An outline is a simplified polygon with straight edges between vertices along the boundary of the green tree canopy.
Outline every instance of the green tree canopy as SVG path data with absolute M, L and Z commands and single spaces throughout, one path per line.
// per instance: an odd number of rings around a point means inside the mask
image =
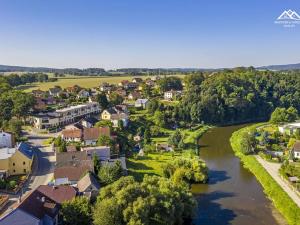
M 182 224 L 184 219 L 190 218 L 192 217 L 196 206 L 196 202 L 186 185 L 177 185 L 168 179 L 155 176 L 145 176 L 141 183 L 136 182 L 133 177 L 124 177 L 112 184 L 102 188 L 97 199 L 93 216 L 95 225 L 119 224 L 136 225 L 142 225 L 159 224 L 163 225 L 170 224 Z

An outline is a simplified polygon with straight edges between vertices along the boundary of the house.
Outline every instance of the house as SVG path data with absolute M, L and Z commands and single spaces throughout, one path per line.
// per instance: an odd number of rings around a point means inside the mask
M 65 185 L 53 186 L 44 185 L 40 185 L 37 189 L 37 191 L 38 191 L 49 198 L 55 202 L 59 204 L 61 204 L 66 201 L 71 200 L 76 197 L 77 193 L 76 189 L 74 187 Z
M 128 89 L 133 89 L 138 87 L 139 85 L 139 83 L 131 82 L 127 80 L 125 80 L 121 81 L 118 85 L 121 87 L 122 87 L 127 90 Z
M 53 87 L 55 88 L 49 88 L 49 95 L 56 97 L 60 97 L 59 96 L 62 91 L 61 87 L 57 86 Z
M 128 99 L 131 100 L 135 100 L 141 98 L 141 94 L 139 92 L 135 91 L 131 92 L 128 96 Z
M 35 101 L 34 109 L 37 110 L 43 111 L 44 110 L 47 108 L 47 105 L 44 101 L 44 100 L 38 97 L 37 98 L 36 96 Z
M 75 85 L 71 87 L 67 87 L 66 90 L 68 93 L 74 93 L 72 94 L 79 93 L 79 91 L 83 88 L 79 87 L 81 86 Z
M 3 225 L 58 225 L 58 217 L 59 211 L 63 202 L 68 201 L 72 199 L 77 196 L 77 192 L 74 187 L 68 186 L 52 186 L 42 185 L 28 195 L 22 202 L 18 204 L 16 208 L 4 217 L 0 219 L 0 224 Z
M 118 88 L 119 89 L 115 90 L 115 94 L 116 93 L 124 98 L 125 98 L 127 94 L 125 90 Z
M 97 156 L 100 161 L 102 161 L 109 160 L 111 157 L 110 151 L 110 147 L 106 146 L 99 146 L 95 147 L 84 147 L 80 150 L 86 153 L 91 159 L 95 154 Z
M 135 102 L 135 107 L 137 108 L 141 108 L 146 109 L 149 102 L 148 99 L 137 99 Z
M 99 122 L 99 120 L 93 117 L 87 117 L 83 119 L 79 122 L 83 125 L 81 126 L 84 126 L 86 128 L 90 128 L 94 127 L 97 122 Z
M 142 83 L 143 81 L 143 79 L 138 77 L 134 78 L 132 80 L 133 83 Z
M 278 126 L 278 129 L 281 134 L 285 134 L 290 135 L 288 136 L 294 135 L 297 130 L 300 130 L 300 122 L 294 122 L 296 123 L 291 123 Z
M 37 190 L 35 190 L 22 201 L 17 207 L 17 208 L 12 211 L 8 214 L 0 219 L 0 225 L 57 225 L 58 223 L 59 204 L 49 198 Z
M 81 119 L 85 117 L 88 117 L 94 114 L 100 113 L 100 106 L 98 102 L 88 102 L 88 103 L 72 106 L 71 106 L 61 109 L 56 110 L 55 112 L 41 113 L 34 115 L 33 115 L 31 119 L 34 127 L 40 129 L 45 129 L 54 128 L 59 126 L 63 126 L 80 120 Z
M 54 181 L 55 185 L 59 185 L 66 184 L 72 185 L 77 184 L 77 183 L 86 173 L 90 172 L 94 172 L 92 160 L 87 160 L 79 162 L 79 163 L 68 166 L 64 166 L 56 168 L 55 167 L 54 174 Z
M 112 108 L 107 109 L 102 112 L 101 116 L 102 120 L 108 120 L 112 122 L 113 126 L 114 127 L 118 127 L 121 120 L 122 122 L 124 127 L 128 127 L 129 117 L 128 113 L 121 111 L 117 108 L 116 107 L 112 107 Z
M 56 158 L 56 168 L 65 166 L 74 165 L 81 162 L 82 161 L 89 160 L 92 158 L 88 156 L 86 152 L 82 151 L 70 151 L 68 152 L 56 152 L 55 156 Z
M 23 142 L 22 142 L 15 148 L 10 148 L 6 147 L 4 148 L 0 148 L 0 170 L 5 171 L 7 175 L 7 176 L 14 175 L 26 174 L 30 173 L 33 159 L 33 152 L 29 145 Z
M 78 191 L 83 195 L 84 195 L 90 198 L 96 198 L 98 194 L 100 187 L 100 185 L 96 178 L 95 178 L 93 174 L 89 173 L 88 173 L 78 181 L 77 186 Z
M 83 135 L 81 130 L 77 129 L 72 129 L 68 130 L 64 129 L 61 136 L 64 141 L 69 142 L 81 142 L 82 138 L 82 134 Z
M 87 145 L 96 145 L 97 141 L 100 136 L 106 136 L 110 137 L 110 128 L 108 127 L 96 127 L 94 128 L 84 128 L 83 133 L 83 140 L 86 146 Z
M 292 150 L 293 158 L 298 159 L 300 159 L 300 141 L 296 141 L 292 148 Z
M 152 79 L 147 79 L 145 82 L 146 85 L 151 87 L 155 86 L 155 81 L 151 80 Z
M 43 98 L 48 94 L 46 92 L 39 89 L 37 90 L 32 90 L 32 95 L 37 98 Z
M 172 91 L 168 91 L 164 92 L 164 99 L 167 100 L 175 100 L 177 98 L 181 95 L 181 91 L 180 91 L 170 90 Z
M 101 84 L 100 87 L 100 91 L 104 92 L 108 92 L 112 90 L 113 86 L 106 82 L 105 82 Z
M 156 144 L 156 150 L 159 151 L 159 150 L 162 151 L 173 151 L 172 145 L 171 147 L 169 144 L 159 143 L 161 144 Z
M 83 89 L 79 91 L 77 95 L 77 98 L 86 98 L 90 96 L 90 93 L 86 90 Z
M 14 138 L 13 134 L 7 132 L 1 131 L 0 132 L 0 148 L 5 148 L 3 147 L 12 148 L 15 144 Z

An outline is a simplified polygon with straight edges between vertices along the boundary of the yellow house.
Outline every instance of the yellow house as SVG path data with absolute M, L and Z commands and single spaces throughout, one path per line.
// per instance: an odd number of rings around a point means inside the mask
M 1 172 L 6 172 L 7 176 L 25 174 L 27 174 L 31 172 L 31 168 L 33 159 L 33 153 L 31 149 L 26 143 L 22 142 L 16 147 L 18 148 L 1 148 L 0 151 L 0 168 Z
M 111 120 L 112 113 L 113 114 L 114 114 L 118 113 L 114 110 L 110 108 L 111 109 L 107 109 L 102 112 L 101 117 L 102 120 Z

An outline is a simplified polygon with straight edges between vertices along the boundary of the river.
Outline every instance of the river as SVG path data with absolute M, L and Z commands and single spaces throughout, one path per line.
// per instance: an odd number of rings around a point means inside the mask
M 239 125 L 237 126 L 221 127 L 210 129 L 200 140 L 200 157 L 205 160 L 209 168 L 209 180 L 208 184 L 201 184 L 193 185 L 192 190 L 195 194 L 198 202 L 198 209 L 197 216 L 194 220 L 194 224 L 208 225 L 224 225 L 228 224 L 249 225 L 261 225 L 286 224 L 283 218 L 274 207 L 269 199 L 266 197 L 260 184 L 252 173 L 242 167 L 239 159 L 234 154 L 229 143 L 229 139 L 232 133 L 246 125 Z

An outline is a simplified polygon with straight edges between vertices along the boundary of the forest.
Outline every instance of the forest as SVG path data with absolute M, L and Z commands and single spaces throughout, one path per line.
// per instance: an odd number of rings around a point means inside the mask
M 197 74 L 186 76 L 184 83 L 186 87 L 186 92 L 176 111 L 180 119 L 197 123 L 202 122 L 212 124 L 228 124 L 251 121 L 268 120 L 272 112 L 277 107 L 287 108 L 291 106 L 300 111 L 300 72 L 289 72 L 259 71 L 252 68 L 238 68 L 233 70 L 225 70 L 209 74 Z

